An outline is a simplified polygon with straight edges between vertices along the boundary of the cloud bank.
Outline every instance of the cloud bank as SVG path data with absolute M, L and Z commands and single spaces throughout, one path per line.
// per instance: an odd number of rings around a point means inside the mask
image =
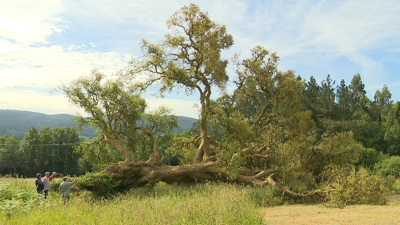
M 166 20 L 179 8 L 192 2 L 179 0 L 169 1 L 117 1 L 113 2 L 88 0 L 78 1 L 50 1 L 42 0 L 33 2 L 16 0 L 0 4 L 0 108 L 27 110 L 50 114 L 59 113 L 75 114 L 79 109 L 72 107 L 61 93 L 52 94 L 48 92 L 63 83 L 68 83 L 82 76 L 89 74 L 91 69 L 98 68 L 106 74 L 110 75 L 125 67 L 130 59 L 141 54 L 138 44 L 143 37 L 153 42 L 161 40 L 167 31 Z M 400 91 L 396 88 L 400 83 L 397 73 L 400 68 L 400 22 L 400 3 L 396 0 L 377 1 L 367 0 L 311 1 L 307 0 L 293 1 L 217 1 L 194 1 L 216 21 L 225 25 L 234 38 L 235 44 L 232 49 L 223 53 L 224 57 L 229 58 L 235 53 L 242 52 L 242 57 L 249 57 L 250 49 L 257 45 L 261 45 L 278 53 L 281 57 L 281 70 L 294 69 L 304 78 L 315 77 L 321 82 L 328 73 L 338 82 L 345 78 L 347 85 L 354 74 L 360 73 L 368 91 L 370 97 L 386 83 L 391 88 L 394 100 L 400 100 Z M 187 97 L 177 100 L 178 94 L 162 100 L 149 99 L 149 105 L 151 109 L 166 103 L 176 115 L 184 115 L 197 118 L 198 110 L 193 106 L 197 100 L 196 96 Z

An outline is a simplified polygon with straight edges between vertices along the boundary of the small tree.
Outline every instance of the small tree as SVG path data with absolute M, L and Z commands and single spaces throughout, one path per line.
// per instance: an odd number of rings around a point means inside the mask
M 158 143 L 156 135 L 166 129 L 170 131 L 177 126 L 177 119 L 173 116 L 166 116 L 170 112 L 166 109 L 162 108 L 153 115 L 145 115 L 145 111 L 146 105 L 145 100 L 138 95 L 134 87 L 128 87 L 126 83 L 122 80 L 104 81 L 105 76 L 97 70 L 93 70 L 90 76 L 86 78 L 81 78 L 73 82 L 69 85 L 64 85 L 59 88 L 65 92 L 71 102 L 80 107 L 90 114 L 90 117 L 85 117 L 81 115 L 76 118 L 81 128 L 88 124 L 98 126 L 99 138 L 94 139 L 90 144 L 86 144 L 86 147 L 93 152 L 93 144 L 100 144 L 98 151 L 108 147 L 115 149 L 123 156 L 126 162 L 131 162 L 131 153 L 138 151 L 137 146 L 140 140 L 144 140 L 140 135 L 145 135 L 153 142 L 154 148 L 153 152 L 155 158 L 160 158 L 157 148 Z M 140 121 L 146 125 L 139 125 Z M 102 154 L 99 152 L 98 156 Z

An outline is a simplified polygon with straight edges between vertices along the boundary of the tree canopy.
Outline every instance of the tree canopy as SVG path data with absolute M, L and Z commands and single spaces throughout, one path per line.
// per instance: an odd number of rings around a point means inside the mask
M 349 118 L 348 113 L 364 110 L 372 117 L 377 116 L 368 107 L 369 103 L 365 96 L 364 86 L 358 76 L 354 77 L 351 86 L 347 87 L 343 81 L 336 94 L 333 80 L 328 76 L 320 87 L 312 78 L 309 84 L 295 76 L 294 70 L 282 71 L 278 69 L 279 58 L 277 54 L 259 46 L 253 47 L 249 59 L 240 59 L 240 55 L 235 55 L 236 76 L 228 76 L 226 69 L 229 61 L 222 58 L 221 52 L 233 46 L 233 36 L 227 33 L 226 27 L 215 22 L 194 3 L 180 8 L 167 22 L 169 32 L 159 43 L 150 43 L 144 39 L 141 44 L 143 57 L 132 61 L 127 71 L 120 71 L 114 80 L 103 81 L 104 75 L 95 70 L 88 76 L 61 87 L 71 102 L 84 109 L 90 116 L 77 118 L 81 125 L 89 123 L 98 125 L 99 137 L 82 148 L 83 154 L 98 155 L 105 149 L 115 149 L 125 161 L 110 165 L 104 171 L 114 180 L 119 181 L 118 188 L 122 190 L 157 182 L 189 182 L 202 179 L 272 186 L 278 191 L 296 196 L 318 195 L 330 201 L 337 201 L 335 193 L 345 198 L 354 198 L 341 191 L 343 183 L 354 188 L 360 178 L 364 179 L 368 174 L 352 170 L 351 164 L 359 157 L 362 146 L 353 139 L 353 132 L 346 130 L 316 133 L 314 118 L 318 118 L 317 127 L 337 117 L 337 107 L 341 107 L 341 118 Z M 176 119 L 164 107 L 155 112 L 146 112 L 146 104 L 140 93 L 151 87 L 158 87 L 161 97 L 166 92 L 183 88 L 187 94 L 198 93 L 200 108 L 199 133 L 187 132 L 176 136 L 166 151 L 180 157 L 182 164 L 177 166 L 166 165 L 161 159 L 158 140 L 169 134 L 176 125 Z M 225 89 L 228 81 L 237 85 L 233 93 L 225 93 L 215 100 L 210 97 L 214 89 Z M 390 96 L 386 89 L 376 94 L 376 107 L 390 104 Z M 384 193 L 386 189 L 379 185 L 380 179 L 372 178 L 377 192 Z M 147 148 L 149 140 L 153 149 L 146 159 L 140 152 Z M 365 197 L 369 189 L 364 186 L 355 190 Z M 375 201 L 371 198 L 364 198 L 364 202 Z M 353 111 L 354 104 L 360 107 Z M 210 126 L 213 132 L 209 134 Z

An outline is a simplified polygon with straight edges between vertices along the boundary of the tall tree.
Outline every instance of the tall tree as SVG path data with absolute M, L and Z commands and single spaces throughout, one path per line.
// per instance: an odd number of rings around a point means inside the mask
M 391 109 L 393 104 L 393 100 L 391 100 L 392 95 L 389 90 L 387 85 L 385 84 L 380 92 L 378 89 L 375 93 L 373 105 L 376 111 L 377 117 L 380 122 L 382 118 L 382 116 L 387 116 Z
M 20 173 L 23 163 L 21 160 L 22 155 L 20 151 L 20 141 L 17 135 L 9 136 L 10 135 L 7 135 L 0 137 L 0 174 L 6 174 L 16 172 Z
M 352 96 L 351 96 L 349 87 L 346 84 L 344 79 L 343 78 L 337 88 L 336 94 L 336 98 L 341 116 L 341 120 L 344 121 L 350 119 L 352 116 L 352 111 L 354 103 Z
M 41 171 L 39 167 L 39 162 L 38 157 L 40 153 L 40 145 L 41 145 L 39 132 L 38 131 L 35 127 L 32 127 L 24 137 L 24 139 L 21 143 L 21 150 L 24 154 L 25 155 L 24 164 L 24 168 L 25 174 L 26 174 L 30 177 L 34 177 L 37 172 Z
M 321 110 L 323 113 L 323 118 L 330 120 L 334 120 L 334 115 L 333 115 L 336 110 L 335 95 L 335 91 L 334 84 L 335 86 L 335 81 L 333 81 L 329 74 L 328 74 L 326 79 L 321 82 L 320 97 L 319 97 L 321 104 Z
M 358 115 L 360 115 L 364 112 L 365 113 L 367 113 L 371 120 L 375 120 L 377 118 L 376 117 L 369 109 L 371 102 L 366 95 L 365 86 L 362 81 L 361 79 L 361 75 L 359 74 L 355 74 L 352 79 L 350 86 L 349 84 L 349 89 L 353 99 L 354 99 L 355 105 L 355 109 Z
M 80 155 L 75 152 L 75 147 L 83 142 L 83 138 L 79 137 L 78 132 L 74 128 L 68 127 L 63 128 L 54 128 L 50 130 L 51 136 L 51 140 L 53 144 L 51 147 L 51 158 L 49 164 L 50 169 L 47 171 L 50 171 L 55 168 L 55 171 L 65 174 L 81 174 L 90 169 L 81 164 L 82 160 Z
M 200 97 L 200 112 L 201 144 L 198 149 L 194 162 L 207 161 L 211 154 L 208 140 L 207 121 L 209 117 L 212 89 L 212 87 L 217 87 L 224 90 L 225 85 L 229 78 L 226 72 L 228 61 L 221 57 L 222 50 L 229 49 L 233 44 L 233 40 L 232 35 L 228 34 L 225 26 L 216 23 L 210 19 L 207 13 L 201 12 L 199 7 L 193 3 L 188 6 L 184 6 L 178 11 L 167 21 L 167 25 L 170 31 L 160 43 L 152 44 L 145 40 L 142 41 L 142 49 L 144 53 L 144 59 L 142 65 L 132 64 L 136 68 L 140 68 L 148 72 L 149 77 L 144 84 L 145 87 L 159 82 L 160 86 L 160 93 L 178 87 L 183 87 L 188 95 L 196 91 Z
M 318 112 L 319 104 L 318 100 L 320 95 L 320 90 L 321 88 L 316 81 L 316 80 L 312 75 L 309 82 L 305 83 L 305 88 L 303 92 L 304 97 L 303 104 L 303 110 L 305 111 L 310 110 L 313 114 L 313 118 L 316 122 L 317 118 L 318 117 L 314 117 L 320 112 Z

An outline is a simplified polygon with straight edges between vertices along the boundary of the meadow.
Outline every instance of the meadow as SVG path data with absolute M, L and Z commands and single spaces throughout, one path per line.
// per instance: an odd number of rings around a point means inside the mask
M 389 200 L 388 204 L 383 206 L 363 205 L 346 206 L 344 209 L 328 208 L 320 204 L 289 204 L 277 206 L 266 206 L 270 204 L 281 204 L 279 195 L 275 195 L 271 190 L 244 186 L 231 185 L 222 183 L 210 183 L 191 185 L 169 185 L 162 183 L 156 185 L 133 189 L 128 193 L 115 196 L 109 199 L 98 200 L 93 198 L 89 192 L 82 192 L 73 196 L 68 204 L 64 205 L 58 192 L 51 191 L 47 200 L 43 200 L 43 196 L 35 197 L 34 179 L 0 178 L 0 220 L 0 224 L 396 224 L 400 219 L 400 195 L 388 196 Z M 5 195 L 14 195 L 12 200 L 1 200 Z M 398 180 L 394 188 L 400 190 L 400 181 Z

